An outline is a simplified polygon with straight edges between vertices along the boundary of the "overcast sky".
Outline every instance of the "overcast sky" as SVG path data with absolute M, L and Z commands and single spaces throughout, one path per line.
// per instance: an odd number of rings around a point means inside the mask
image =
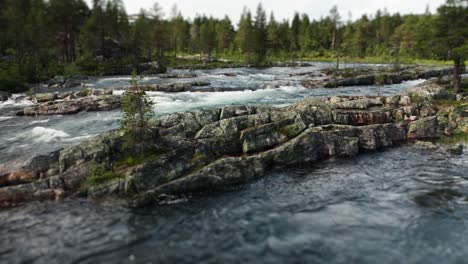
M 357 19 L 363 14 L 373 14 L 379 9 L 387 8 L 390 13 L 399 12 L 403 14 L 412 13 L 423 13 L 428 5 L 433 13 L 438 7 L 446 1 L 444 0 L 263 0 L 261 2 L 268 14 L 273 11 L 278 21 L 285 18 L 291 19 L 295 11 L 302 13 L 306 13 L 312 18 L 317 19 L 322 16 L 326 16 L 333 5 L 337 5 L 342 16 L 347 21 L 348 15 L 351 12 L 353 19 Z M 196 14 L 203 14 L 220 18 L 227 14 L 237 23 L 244 5 L 254 11 L 259 2 L 258 0 L 161 0 L 157 1 L 153 0 L 123 0 L 128 14 L 135 14 L 142 8 L 151 8 L 156 1 L 164 8 L 166 16 L 170 14 L 171 7 L 175 4 L 185 17 L 189 17 L 193 18 Z

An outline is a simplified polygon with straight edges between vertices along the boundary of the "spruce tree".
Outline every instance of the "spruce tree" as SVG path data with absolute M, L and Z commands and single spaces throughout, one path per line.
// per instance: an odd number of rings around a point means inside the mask
M 124 138 L 124 147 L 140 154 L 142 154 L 145 148 L 145 143 L 151 139 L 151 122 L 154 116 L 153 104 L 149 97 L 146 95 L 141 86 L 139 78 L 135 69 L 132 74 L 132 78 L 129 82 L 131 86 L 130 89 L 125 92 L 122 97 L 122 108 L 123 116 L 120 122 L 120 129 Z

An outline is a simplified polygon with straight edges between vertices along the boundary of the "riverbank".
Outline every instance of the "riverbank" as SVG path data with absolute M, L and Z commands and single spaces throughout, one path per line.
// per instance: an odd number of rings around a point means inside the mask
M 380 64 L 387 64 L 390 62 L 395 61 L 395 59 L 391 57 L 367 57 L 363 58 L 355 57 L 351 58 L 347 57 L 340 57 L 339 61 L 342 66 L 346 64 L 350 67 L 355 63 Z M 399 59 L 399 65 L 409 65 L 413 64 L 424 65 L 453 66 L 453 61 L 447 60 L 422 59 L 412 58 L 403 58 L 405 57 Z M 304 61 L 312 61 L 335 62 L 336 64 L 337 59 L 336 57 L 326 56 L 305 56 L 298 59 Z M 465 63 L 465 65 L 468 65 L 468 59 Z
M 210 61 L 206 60 L 192 58 L 193 56 L 187 57 L 170 58 L 165 66 L 161 66 L 157 63 L 153 62 L 143 63 L 137 66 L 133 65 L 117 65 L 111 64 L 101 68 L 101 72 L 83 72 L 75 68 L 67 71 L 65 75 L 58 75 L 45 82 L 25 85 L 20 88 L 14 90 L 15 93 L 22 92 L 26 92 L 32 88 L 46 84 L 48 87 L 69 88 L 78 86 L 91 78 L 106 76 L 122 76 L 131 75 L 135 68 L 141 75 L 159 75 L 163 76 L 167 69 L 184 70 L 199 70 L 237 68 L 258 68 L 281 67 L 307 67 L 311 66 L 316 62 L 325 62 L 336 63 L 336 58 L 332 57 L 325 57 L 307 56 L 294 59 L 290 59 L 270 58 L 269 62 L 263 63 L 259 65 L 252 65 L 236 59 L 231 60 L 225 59 L 214 60 Z M 340 58 L 340 69 L 355 69 L 356 64 L 374 64 L 379 65 L 388 64 L 389 58 L 370 57 L 364 58 Z M 409 65 L 436 66 L 452 66 L 452 62 L 446 61 L 411 59 L 407 58 L 402 60 L 399 66 L 405 67 Z M 0 92 L 0 100 L 12 91 L 5 91 Z

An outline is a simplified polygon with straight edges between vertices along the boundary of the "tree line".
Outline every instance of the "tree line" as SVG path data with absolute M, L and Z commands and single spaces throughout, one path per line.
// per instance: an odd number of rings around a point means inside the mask
M 184 18 L 175 5 L 166 17 L 161 7 L 157 2 L 151 10 L 143 10 L 136 16 L 128 16 L 121 0 L 94 0 L 90 7 L 82 0 L 0 0 L 0 90 L 13 89 L 22 83 L 42 81 L 58 74 L 100 74 L 107 67 L 118 65 L 137 65 L 142 62 L 155 61 L 163 65 L 180 55 L 199 54 L 201 58 L 209 60 L 213 57 L 221 57 L 257 65 L 270 61 L 320 57 L 353 58 L 373 56 L 379 57 L 386 56 L 392 58 L 407 57 L 423 59 L 453 60 L 460 70 L 468 51 L 468 0 L 449 0 L 433 14 L 428 11 L 419 15 L 409 15 L 391 14 L 384 9 L 354 20 L 350 13 L 346 19 L 341 16 L 337 6 L 333 7 L 327 15 L 319 19 L 312 19 L 306 14 L 296 13 L 291 20 L 277 20 L 272 12 L 268 15 L 260 3 L 253 13 L 245 7 L 236 27 L 228 16 L 221 19 L 202 15 L 191 19 Z

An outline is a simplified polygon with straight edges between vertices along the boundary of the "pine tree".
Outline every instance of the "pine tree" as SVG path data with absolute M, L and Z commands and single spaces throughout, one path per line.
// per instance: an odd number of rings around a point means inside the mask
M 291 28 L 291 38 L 292 50 L 294 51 L 298 51 L 300 48 L 299 42 L 299 38 L 301 23 L 299 13 L 296 12 L 292 21 Z
M 151 135 L 151 122 L 154 116 L 153 106 L 152 102 L 142 89 L 135 69 L 132 74 L 132 79 L 129 81 L 131 88 L 123 94 L 122 101 L 122 108 L 123 116 L 120 122 L 120 129 L 124 136 L 124 146 L 132 149 L 139 154 L 143 153 L 145 146 Z
M 436 37 L 438 46 L 437 50 L 439 57 L 454 60 L 454 88 L 456 93 L 461 92 L 461 77 L 462 67 L 464 59 L 468 57 L 465 51 L 468 49 L 464 47 L 468 46 L 468 28 L 466 25 L 466 21 L 468 21 L 468 3 L 463 0 L 448 0 L 446 4 L 438 8 L 438 17 L 436 21 Z
M 255 63 L 255 37 L 254 39 L 255 34 L 250 11 L 245 9 L 240 19 L 238 32 L 237 36 L 240 49 L 245 59 L 249 63 Z
M 211 55 L 212 51 L 216 46 L 216 35 L 213 23 L 213 21 L 209 20 L 208 20 L 201 25 L 200 30 L 200 44 L 202 52 L 206 54 L 208 57 L 208 61 L 212 60 L 211 59 Z
M 76 48 L 80 29 L 89 13 L 86 3 L 82 0 L 50 0 L 49 5 L 49 14 L 54 31 L 59 37 L 62 44 L 62 61 L 65 63 L 69 63 L 74 61 L 76 57 Z
M 157 63 L 160 68 L 164 68 L 165 66 L 164 52 L 170 48 L 169 43 L 169 36 L 168 29 L 163 19 L 163 13 L 162 8 L 156 2 L 153 7 L 152 14 L 153 19 L 150 23 L 148 35 L 150 40 L 150 44 L 153 48 L 153 54 L 155 55 L 155 59 Z
M 217 23 L 216 28 L 217 52 L 225 53 L 229 47 L 230 47 L 233 40 L 234 30 L 232 26 L 232 24 L 228 16 L 225 16 L 224 19 Z
M 267 46 L 266 47 L 267 39 L 267 30 L 266 13 L 263 9 L 262 5 L 260 3 L 257 8 L 255 19 L 254 30 L 254 37 L 255 53 L 256 55 L 255 60 L 255 64 L 259 64 L 263 62 L 265 58 L 266 54 L 266 50 Z
M 299 29 L 299 35 L 298 39 L 300 48 L 303 54 L 304 53 L 310 50 L 311 46 L 311 37 L 309 29 L 310 27 L 310 20 L 308 15 L 306 14 L 302 14 L 301 21 Z
M 267 47 L 271 52 L 274 56 L 278 56 L 281 47 L 280 42 L 279 27 L 278 23 L 275 19 L 274 14 L 275 13 L 271 12 L 269 22 L 267 28 Z

